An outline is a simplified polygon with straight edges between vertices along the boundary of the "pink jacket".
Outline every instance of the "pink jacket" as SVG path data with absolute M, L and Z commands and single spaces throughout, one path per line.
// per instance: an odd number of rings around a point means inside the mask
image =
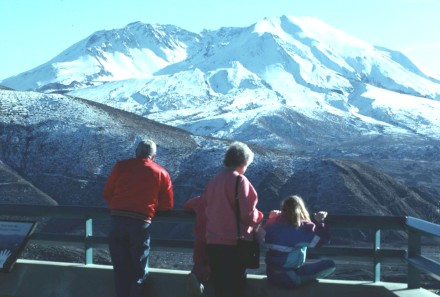
M 237 233 L 235 209 L 235 188 L 236 180 L 239 175 L 237 171 L 230 171 L 226 170 L 214 177 L 208 184 L 203 194 L 206 199 L 206 216 L 207 220 L 206 231 L 206 239 L 208 244 L 215 244 L 236 245 L 237 241 Z M 238 187 L 238 195 L 240 210 L 240 235 L 245 239 L 251 240 L 253 227 L 263 219 L 263 214 L 255 208 L 259 199 L 253 186 L 245 176 L 240 175 L 241 180 Z

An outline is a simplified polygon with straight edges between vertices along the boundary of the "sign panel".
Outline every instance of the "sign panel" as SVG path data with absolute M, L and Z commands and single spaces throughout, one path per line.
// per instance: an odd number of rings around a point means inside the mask
M 24 248 L 30 236 L 34 230 L 37 222 L 21 221 L 0 221 L 0 272 L 9 272 L 13 267 L 17 259 Z

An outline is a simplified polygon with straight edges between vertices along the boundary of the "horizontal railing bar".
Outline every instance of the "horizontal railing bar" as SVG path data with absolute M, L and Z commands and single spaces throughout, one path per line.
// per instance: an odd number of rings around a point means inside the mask
M 380 249 L 376 251 L 371 248 L 363 248 L 335 246 L 323 246 L 323 247 L 311 249 L 308 249 L 308 255 L 312 256 L 312 257 L 325 255 L 338 258 L 348 258 L 352 259 L 357 258 L 374 258 L 379 260 L 382 262 L 393 262 L 397 260 L 405 261 L 408 252 L 404 249 L 394 249 L 386 248 Z
M 438 280 L 440 280 L 440 263 L 434 260 L 427 258 L 423 256 L 412 256 L 414 257 L 409 257 L 407 260 L 408 263 L 419 270 L 424 272 L 434 278 Z
M 110 211 L 108 208 L 100 207 L 65 206 L 54 206 L 32 205 L 1 204 L 0 211 L 0 216 L 17 216 L 40 217 L 66 218 L 81 219 L 85 218 L 102 219 L 110 219 Z M 167 222 L 194 222 L 195 214 L 192 212 L 184 210 L 173 210 L 169 211 L 158 211 L 154 220 L 160 222 L 166 221 Z
M 346 215 L 335 215 L 329 214 L 325 222 L 331 227 L 354 229 L 364 228 L 371 229 L 400 229 L 404 230 L 406 224 L 423 232 L 429 232 L 431 226 L 435 231 L 431 232 L 431 235 L 440 236 L 440 229 L 438 225 L 414 218 L 410 217 L 396 216 L 368 216 Z M 110 209 L 103 207 L 62 206 L 27 205 L 2 204 L 0 208 L 0 215 L 13 216 L 23 216 L 38 217 L 51 216 L 49 217 L 78 218 L 83 219 L 84 217 L 109 219 Z M 195 216 L 192 212 L 179 209 L 164 212 L 158 211 L 155 220 L 160 221 L 175 221 L 179 222 L 186 221 L 193 222 Z M 266 219 L 269 213 L 265 213 Z
M 385 229 L 404 230 L 406 221 L 404 216 L 371 216 L 339 215 L 335 215 L 329 214 L 326 220 L 326 224 L 331 227 L 346 229 Z
M 357 248 L 341 246 L 325 246 L 319 248 L 309 249 L 308 254 L 313 257 L 319 255 L 323 255 L 335 257 L 348 258 L 358 257 L 359 258 L 373 258 L 375 257 L 383 261 L 399 259 L 400 260 L 404 260 L 407 254 L 406 250 L 402 249 L 390 249 L 386 248 L 375 251 L 370 248 Z M 44 233 L 36 233 L 31 239 L 32 241 L 47 242 L 52 242 L 75 243 L 82 244 L 86 243 L 92 247 L 106 247 L 108 244 L 108 237 L 104 236 L 93 236 L 85 238 L 84 236 L 78 235 Z M 176 240 L 152 239 L 152 245 L 168 248 L 172 248 L 193 249 L 193 241 L 185 240 Z
M 407 217 L 406 220 L 406 225 L 410 228 L 417 230 L 420 233 L 424 235 L 440 237 L 440 225 L 435 224 L 427 221 L 422 220 L 412 217 Z
M 0 208 L 0 215 L 15 216 L 45 217 L 46 216 L 52 217 L 75 218 L 82 218 L 86 217 L 91 216 L 95 218 L 107 218 L 109 215 L 109 211 L 107 208 L 97 207 L 66 206 L 56 206 L 34 205 L 22 205 L 6 204 L 2 204 Z
M 109 218 L 110 212 L 108 208 L 102 207 L 63 206 L 24 205 L 2 204 L 0 210 L 0 215 L 5 215 L 9 216 L 16 215 L 30 216 L 34 217 L 39 216 L 43 216 L 70 218 L 82 218 L 86 217 L 95 218 L 101 218 L 105 219 Z M 406 217 L 396 216 L 365 216 L 343 215 L 335 215 L 329 214 L 326 221 L 329 226 L 346 229 L 390 229 L 405 230 Z M 195 216 L 194 213 L 180 209 L 168 211 L 158 211 L 155 218 L 156 221 L 178 222 L 187 221 L 192 222 Z M 268 218 L 268 213 L 265 213 L 265 217 Z
M 30 241 L 51 242 L 61 242 L 72 243 L 79 242 L 84 244 L 85 243 L 92 245 L 99 245 L 108 244 L 108 237 L 95 235 L 86 237 L 83 235 L 70 234 L 48 233 L 40 232 L 42 233 L 35 233 L 31 236 Z M 169 247 L 175 247 L 179 246 L 185 248 L 193 248 L 193 240 L 178 240 L 156 239 L 152 239 L 151 242 L 156 245 L 160 246 Z

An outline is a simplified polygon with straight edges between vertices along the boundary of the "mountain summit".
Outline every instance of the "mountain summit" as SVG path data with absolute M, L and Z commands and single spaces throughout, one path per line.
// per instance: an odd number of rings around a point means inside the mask
M 150 78 L 161 73 L 172 74 L 183 70 L 198 69 L 204 72 L 235 68 L 234 66 L 241 65 L 252 73 L 270 82 L 275 78 L 270 71 L 280 67 L 294 83 L 307 87 L 334 89 L 350 89 L 350 81 L 357 81 L 413 95 L 420 95 L 430 98 L 440 98 L 439 81 L 426 75 L 401 53 L 380 47 L 375 47 L 328 25 L 315 18 L 283 16 L 279 18 L 267 18 L 247 28 L 224 28 L 214 31 L 205 30 L 198 34 L 170 25 L 145 24 L 138 22 L 130 23 L 125 28 L 97 32 L 67 49 L 50 61 L 34 69 L 3 81 L 3 85 L 22 90 L 40 88 L 52 83 L 67 85 L 77 82 L 81 83 L 102 82 L 136 78 Z

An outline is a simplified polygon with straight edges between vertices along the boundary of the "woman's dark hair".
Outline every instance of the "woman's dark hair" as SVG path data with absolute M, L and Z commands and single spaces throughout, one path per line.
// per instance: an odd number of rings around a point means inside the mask
M 239 142 L 233 142 L 229 147 L 226 153 L 225 154 L 223 163 L 226 168 L 235 168 L 244 164 L 249 165 L 252 163 L 254 155 L 253 153 L 246 144 Z

